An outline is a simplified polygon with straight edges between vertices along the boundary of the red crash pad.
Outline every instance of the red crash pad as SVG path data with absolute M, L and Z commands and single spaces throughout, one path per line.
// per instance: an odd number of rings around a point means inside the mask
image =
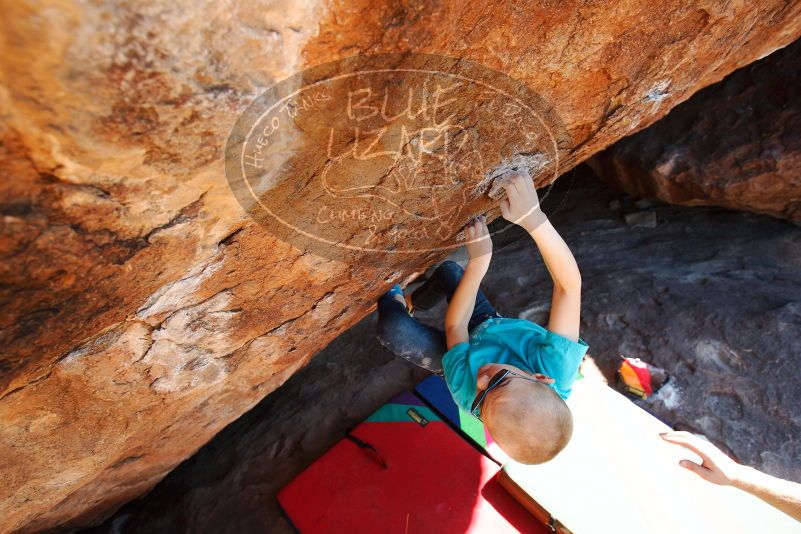
M 500 467 L 468 443 L 411 393 L 403 392 L 350 432 L 351 438 L 343 439 L 286 486 L 278 495 L 279 503 L 293 523 L 303 534 L 340 532 L 459 533 L 548 532 L 499 485 L 495 477 Z

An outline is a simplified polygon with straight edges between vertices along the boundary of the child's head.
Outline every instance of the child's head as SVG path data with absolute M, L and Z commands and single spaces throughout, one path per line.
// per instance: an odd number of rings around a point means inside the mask
M 486 387 L 491 377 L 503 369 L 510 369 L 515 373 L 532 379 L 526 379 L 509 374 L 502 384 L 494 388 L 486 395 L 481 407 L 481 419 L 487 427 L 494 441 L 515 461 L 526 464 L 539 464 L 554 458 L 569 442 L 573 429 L 572 414 L 564 401 L 548 384 L 553 383 L 553 379 L 544 375 L 528 373 L 512 366 L 495 364 L 491 364 L 482 367 L 478 374 L 478 383 L 479 393 Z

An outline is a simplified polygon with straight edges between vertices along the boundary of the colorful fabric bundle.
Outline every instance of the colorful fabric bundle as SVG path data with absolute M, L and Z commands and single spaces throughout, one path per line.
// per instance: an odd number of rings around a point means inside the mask
M 665 370 L 654 366 L 642 361 L 638 358 L 633 358 L 623 357 L 623 361 L 618 370 L 618 375 L 620 383 L 624 392 L 632 396 L 642 399 L 646 399 L 651 395 L 657 392 L 668 380 L 669 376 Z

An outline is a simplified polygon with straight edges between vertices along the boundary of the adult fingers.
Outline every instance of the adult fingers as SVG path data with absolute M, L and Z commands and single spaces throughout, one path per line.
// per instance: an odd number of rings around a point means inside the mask
M 711 471 L 707 468 L 703 466 L 689 460 L 681 460 L 679 463 L 680 466 L 696 474 L 702 478 L 709 481 L 710 479 Z
M 696 436 L 688 432 L 682 431 L 659 434 L 666 441 L 683 446 L 699 455 L 705 463 L 711 461 L 709 457 L 709 452 L 707 446 L 712 446 L 707 442 L 705 442 Z
M 684 431 L 672 431 L 668 432 L 660 433 L 660 437 L 667 441 L 673 442 L 677 442 L 691 437 L 693 435 L 688 432 Z
M 684 444 L 690 448 L 690 446 L 700 454 L 702 453 L 709 456 L 722 453 L 713 443 L 693 433 L 685 431 L 674 431 L 666 433 L 666 437 L 670 440 Z
M 665 441 L 685 446 L 689 448 L 697 447 L 697 437 L 686 431 L 672 431 L 659 434 Z

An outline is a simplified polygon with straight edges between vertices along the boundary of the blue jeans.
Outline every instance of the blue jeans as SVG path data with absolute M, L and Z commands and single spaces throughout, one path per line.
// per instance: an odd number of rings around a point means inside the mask
M 401 303 L 391 294 L 385 294 L 378 300 L 378 339 L 381 344 L 396 355 L 435 373 L 442 374 L 442 357 L 447 351 L 446 338 L 443 331 L 425 324 L 408 315 L 405 304 Z M 412 294 L 412 303 L 430 301 L 435 293 L 445 296 L 449 303 L 465 271 L 455 262 L 445 261 L 437 268 L 429 279 Z M 474 309 L 467 328 L 471 332 L 480 324 L 489 318 L 500 316 L 480 290 L 477 294 Z

